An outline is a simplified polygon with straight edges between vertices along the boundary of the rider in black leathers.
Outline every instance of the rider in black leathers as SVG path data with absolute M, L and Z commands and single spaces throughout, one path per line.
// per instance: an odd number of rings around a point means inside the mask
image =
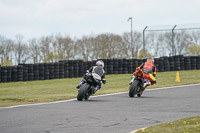
M 95 86 L 94 90 L 93 94 L 94 93 L 99 89 L 101 88 L 101 84 L 104 83 L 102 84 L 106 84 L 105 76 L 105 72 L 103 68 L 104 66 L 104 62 L 102 60 L 98 60 L 96 63 L 96 66 L 92 66 L 89 70 L 86 71 L 86 73 L 80 83 L 76 88 L 79 89 L 86 81 L 86 77 L 88 73 L 90 73 L 94 72 L 100 76 L 101 78 L 101 82 L 97 82 L 94 86 Z

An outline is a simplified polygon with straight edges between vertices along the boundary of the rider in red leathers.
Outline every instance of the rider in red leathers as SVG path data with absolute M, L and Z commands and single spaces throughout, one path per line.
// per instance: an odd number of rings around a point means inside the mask
M 146 62 L 141 64 L 140 66 L 136 68 L 136 70 L 138 69 L 142 69 L 142 70 L 144 74 L 144 85 L 142 89 L 139 91 L 141 91 L 140 93 L 142 94 L 144 90 L 147 86 L 156 84 L 156 78 L 155 80 L 156 74 L 156 66 L 154 64 L 154 59 L 152 58 L 148 58 Z M 129 84 L 131 84 L 135 76 L 134 74 L 133 77 L 133 78 Z
M 142 70 L 144 73 L 144 79 L 148 79 L 149 81 L 150 82 L 146 83 L 144 87 L 146 88 L 149 84 L 150 85 L 156 84 L 156 78 L 155 80 L 156 74 L 156 66 L 154 64 L 154 59 L 152 58 L 148 58 L 146 62 L 141 64 L 140 66 L 135 69 L 142 69 Z

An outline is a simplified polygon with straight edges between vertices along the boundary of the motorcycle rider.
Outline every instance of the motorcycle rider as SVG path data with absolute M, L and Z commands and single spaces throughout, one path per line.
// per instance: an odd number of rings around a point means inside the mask
M 95 86 L 93 93 L 95 93 L 98 89 L 102 88 L 101 87 L 102 82 L 104 84 L 106 84 L 105 76 L 105 72 L 103 68 L 104 66 L 104 62 L 102 60 L 98 60 L 96 63 L 96 66 L 92 66 L 88 71 L 87 69 L 85 76 L 84 74 L 83 78 L 79 84 L 76 88 L 79 89 L 86 81 L 86 77 L 88 73 L 97 72 L 98 75 L 101 76 L 101 82 L 98 82 Z
M 145 84 L 145 88 L 150 85 L 156 84 L 156 78 L 155 80 L 156 74 L 156 66 L 154 64 L 154 59 L 152 58 L 148 58 L 146 62 L 141 64 L 140 66 L 135 69 L 143 69 L 141 70 L 145 73 L 144 78 L 148 79 L 150 82 L 148 82 Z
M 140 66 L 136 68 L 136 70 L 141 69 L 142 69 L 142 70 L 144 74 L 144 80 L 147 79 L 147 82 L 145 82 L 143 87 L 141 91 L 141 94 L 147 86 L 156 84 L 156 77 L 155 79 L 156 75 L 156 66 L 154 64 L 154 59 L 152 58 L 148 58 L 146 62 L 141 64 Z M 135 76 L 133 76 L 133 78 L 130 83 L 131 84 Z

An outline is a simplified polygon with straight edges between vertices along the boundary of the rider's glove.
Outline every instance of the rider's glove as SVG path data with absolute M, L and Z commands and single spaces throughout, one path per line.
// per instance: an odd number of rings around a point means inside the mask
M 140 70 L 140 67 L 137 67 L 136 70 Z
M 136 76 L 136 73 L 134 71 L 133 75 Z
M 87 77 L 89 73 L 89 70 L 87 70 L 86 73 Z
M 106 80 L 102 80 L 103 84 L 106 84 Z

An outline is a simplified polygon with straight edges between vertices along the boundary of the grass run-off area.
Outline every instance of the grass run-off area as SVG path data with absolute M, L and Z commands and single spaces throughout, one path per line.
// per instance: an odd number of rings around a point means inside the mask
M 0 83 L 0 107 L 4 107 L 8 106 L 26 104 L 31 104 L 36 103 L 56 101 L 60 100 L 64 100 L 72 98 L 76 98 L 78 92 L 77 91 L 76 87 L 80 82 L 82 78 L 67 78 L 65 79 L 44 80 L 34 81 L 20 82 Z M 200 70 L 193 70 L 191 71 L 179 71 L 180 82 L 175 82 L 176 80 L 176 76 L 177 72 L 176 71 L 168 72 L 157 72 L 157 76 L 156 77 L 157 81 L 157 85 L 150 86 L 146 89 L 158 88 L 163 87 L 183 85 L 200 83 Z M 132 76 L 132 74 L 117 74 L 115 75 L 106 75 L 107 84 L 103 84 L 101 89 L 97 91 L 95 95 L 120 92 L 128 92 L 129 86 L 129 82 Z

